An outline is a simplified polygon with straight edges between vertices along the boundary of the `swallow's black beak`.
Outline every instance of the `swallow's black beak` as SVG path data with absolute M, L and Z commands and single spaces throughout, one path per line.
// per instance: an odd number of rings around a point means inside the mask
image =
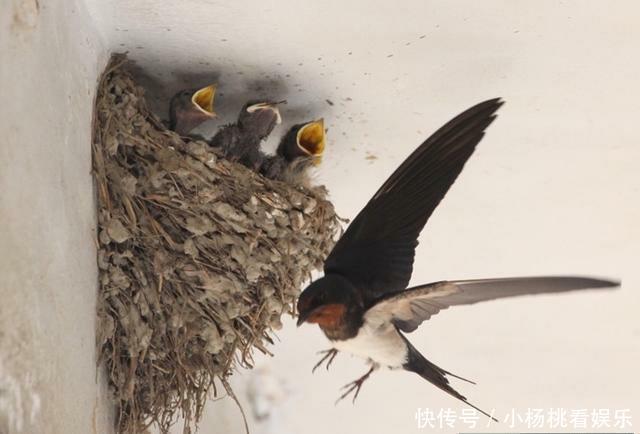
M 306 314 L 299 313 L 298 319 L 296 324 L 298 328 L 299 327 L 305 322 L 308 317 L 308 313 Z

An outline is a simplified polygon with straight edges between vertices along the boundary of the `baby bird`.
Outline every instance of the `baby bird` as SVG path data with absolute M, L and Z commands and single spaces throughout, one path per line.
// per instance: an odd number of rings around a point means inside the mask
M 326 137 L 323 119 L 317 120 L 293 126 L 282 139 L 274 155 L 265 158 L 261 168 L 261 173 L 268 178 L 282 180 L 295 185 L 308 184 L 307 171 L 313 165 L 317 165 L 321 162 L 326 142 Z
M 181 135 L 186 135 L 192 130 L 205 121 L 217 117 L 213 109 L 213 104 L 217 85 L 213 84 L 199 89 L 194 89 L 182 90 L 178 92 L 171 98 L 169 108 L 169 128 L 177 133 Z
M 272 132 L 276 125 L 281 124 L 281 116 L 276 102 L 249 102 L 243 106 L 235 123 L 222 127 L 211 140 L 210 145 L 221 149 L 227 159 L 238 162 L 258 172 L 265 156 L 260 150 L 261 143 Z

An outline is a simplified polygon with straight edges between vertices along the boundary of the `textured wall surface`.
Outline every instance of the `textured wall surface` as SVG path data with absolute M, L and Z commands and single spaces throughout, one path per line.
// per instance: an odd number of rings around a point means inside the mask
M 166 97 L 184 84 L 220 83 L 215 126 L 232 118 L 246 98 L 264 96 L 288 100 L 277 136 L 292 122 L 324 115 L 330 139 L 317 179 L 327 185 L 340 214 L 351 219 L 398 164 L 432 131 L 461 110 L 485 98 L 501 96 L 507 100 L 501 115 L 424 231 L 417 255 L 413 283 L 442 279 L 568 273 L 622 278 L 624 286 L 616 292 L 525 298 L 452 309 L 442 313 L 410 336 L 415 346 L 442 367 L 479 382 L 477 386 L 456 383 L 472 402 L 504 419 L 513 408 L 522 414 L 529 408 L 631 409 L 634 426 L 617 431 L 635 431 L 640 424 L 637 361 L 640 357 L 639 295 L 640 191 L 637 121 L 640 117 L 637 78 L 640 74 L 638 2 L 556 1 L 405 1 L 236 1 L 86 0 L 91 17 L 110 50 L 128 50 L 142 69 L 155 108 L 166 111 Z M 40 15 L 16 19 L 17 0 L 2 10 L 2 100 L 0 123 L 4 141 L 0 150 L 2 266 L 2 295 L 16 311 L 1 305 L 3 338 L 25 343 L 18 349 L 34 357 L 2 355 L 0 369 L 16 360 L 34 360 L 43 376 L 37 421 L 46 421 L 52 412 L 73 414 L 57 432 L 82 433 L 94 405 L 93 332 L 94 249 L 88 138 L 91 99 L 99 52 L 83 11 L 66 3 L 40 0 Z M 366 371 L 362 361 L 340 354 L 329 371 L 309 373 L 326 341 L 319 331 L 307 326 L 297 329 L 290 320 L 278 335 L 273 358 L 259 359 L 260 370 L 239 373 L 233 381 L 250 418 L 254 408 L 263 418 L 251 421 L 254 433 L 427 432 L 416 427 L 415 409 L 464 408 L 456 401 L 410 373 L 380 372 L 366 383 L 355 406 L 347 401 L 334 406 L 339 387 Z M 212 403 L 201 426 L 204 433 L 242 433 L 239 413 L 230 399 Z M 509 422 L 488 427 L 482 419 L 474 430 L 459 424 L 440 432 L 503 432 L 527 429 L 526 424 L 511 428 Z M 547 426 L 536 431 L 569 431 Z M 614 426 L 591 430 L 614 432 Z M 64 395 L 44 394 L 58 388 Z M 7 68 L 5 54 L 15 60 Z
M 104 46 L 91 25 L 83 2 L 62 0 L 6 0 L 0 9 L 0 186 L 0 394 L 0 433 L 59 434 L 110 433 L 111 406 L 107 404 L 104 383 L 96 373 L 94 351 L 94 330 L 97 269 L 95 259 L 94 204 L 91 174 L 90 132 L 94 93 L 97 77 L 106 59 Z

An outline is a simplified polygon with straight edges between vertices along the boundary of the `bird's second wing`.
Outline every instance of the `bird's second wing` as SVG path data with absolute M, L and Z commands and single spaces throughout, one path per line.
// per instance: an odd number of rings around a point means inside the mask
M 357 288 L 366 288 L 365 299 L 371 300 L 389 292 L 394 292 L 406 288 L 411 276 L 417 239 L 426 222 L 459 174 L 489 125 L 495 118 L 495 113 L 503 103 L 498 99 L 492 99 L 479 104 L 465 111 L 439 129 L 410 155 L 382 186 L 349 226 L 325 261 L 325 273 L 337 273 L 349 279 Z
M 551 277 L 529 277 L 450 281 L 443 281 L 415 287 L 385 296 L 365 313 L 365 319 L 376 323 L 390 321 L 401 330 L 407 332 L 412 332 L 423 322 L 442 310 L 455 305 L 464 305 L 496 299 L 525 295 L 562 292 L 586 289 L 611 288 L 619 286 L 619 282 L 584 277 L 564 276 L 555 276 Z

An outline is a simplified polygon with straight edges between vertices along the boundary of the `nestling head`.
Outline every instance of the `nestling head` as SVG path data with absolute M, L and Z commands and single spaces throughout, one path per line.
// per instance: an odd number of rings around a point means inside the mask
M 278 147 L 277 153 L 284 157 L 288 161 L 292 161 L 299 158 L 305 158 L 317 165 L 321 162 L 326 143 L 326 133 L 323 119 L 317 120 L 293 126 L 285 136 Z
M 216 89 L 216 85 L 214 84 L 198 89 L 190 89 L 180 91 L 173 96 L 170 102 L 169 112 L 170 120 L 170 128 L 180 134 L 186 134 L 203 122 L 217 116 L 213 108 Z
M 282 120 L 279 110 L 277 106 L 280 103 L 266 102 L 249 102 L 242 108 L 238 118 L 238 123 L 244 131 L 252 135 L 261 139 L 268 137 L 276 125 L 280 124 Z

